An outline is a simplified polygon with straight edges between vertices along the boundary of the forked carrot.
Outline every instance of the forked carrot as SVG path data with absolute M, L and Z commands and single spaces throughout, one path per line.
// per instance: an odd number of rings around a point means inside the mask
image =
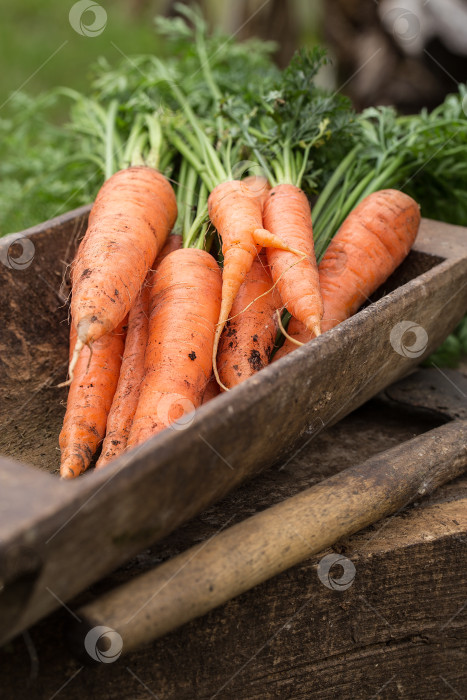
M 128 328 L 118 384 L 107 421 L 106 435 L 103 444 L 101 454 L 96 464 L 96 469 L 100 469 L 124 452 L 139 399 L 141 384 L 144 372 L 144 361 L 148 338 L 150 288 L 153 283 L 153 276 L 155 271 L 151 271 L 130 312 L 128 319 Z M 163 259 L 171 252 L 180 248 L 182 243 L 181 235 L 170 235 L 155 264 L 155 270 Z
M 234 300 L 250 269 L 261 247 L 266 246 L 291 251 L 290 245 L 281 240 L 280 232 L 271 232 L 263 228 L 263 223 L 261 198 L 252 195 L 251 191 L 240 181 L 230 180 L 217 185 L 211 192 L 208 199 L 209 215 L 222 240 L 223 265 L 222 282 L 222 302 L 215 335 L 213 350 L 213 367 L 216 378 L 220 382 L 216 364 L 217 351 L 220 337 L 231 311 Z M 297 255 L 291 255 L 297 263 Z
M 72 291 L 71 312 L 73 323 L 77 329 L 78 337 L 69 371 L 70 380 L 82 346 L 90 344 L 118 326 L 130 310 L 149 270 L 172 228 L 177 214 L 175 194 L 168 180 L 156 170 L 145 166 L 134 166 L 118 172 L 108 179 L 99 192 L 91 212 L 87 232 L 81 244 L 72 268 Z
M 397 190 L 382 190 L 369 195 L 351 212 L 331 242 L 319 266 L 319 278 L 323 299 L 324 313 L 321 325 L 323 332 L 334 327 L 355 313 L 369 296 L 381 286 L 407 256 L 415 240 L 420 225 L 420 210 L 418 205 L 411 197 Z M 288 332 L 294 339 L 304 343 L 316 337 L 295 318 L 289 322 Z M 275 356 L 274 360 L 279 359 L 298 347 L 287 339 Z
M 273 349 L 277 331 L 277 311 L 282 305 L 279 293 L 273 284 L 264 250 L 255 260 L 236 297 L 228 320 L 220 340 L 217 358 L 218 373 L 222 384 L 229 389 L 243 381 L 268 364 Z
M 107 421 L 106 432 L 101 454 L 96 464 L 96 469 L 101 469 L 125 450 L 128 437 L 139 396 L 139 392 L 144 369 L 144 356 L 146 348 L 148 335 L 148 309 L 149 287 L 145 284 L 137 297 L 128 317 L 128 329 L 118 383 Z
M 216 322 L 219 316 L 221 293 L 221 274 L 215 259 L 205 251 L 191 248 L 171 252 L 160 264 L 151 290 L 149 332 L 145 361 L 145 370 L 138 404 L 128 442 L 128 448 L 134 447 L 167 427 L 200 405 L 212 371 L 212 351 Z
M 317 266 L 314 248 L 310 207 L 306 196 L 301 189 L 291 184 L 279 184 L 271 190 L 264 205 L 263 214 L 265 227 L 273 233 L 281 237 L 288 246 L 302 253 L 302 257 L 297 259 L 297 255 L 273 248 L 267 248 L 267 256 L 273 281 L 276 285 L 284 305 L 290 313 L 316 335 L 320 335 L 321 329 L 320 325 L 323 312 L 323 305 L 320 291 Z
M 105 434 L 107 419 L 117 386 L 125 341 L 126 318 L 117 328 L 94 342 L 91 350 L 85 346 L 76 365 L 74 377 L 69 390 L 66 413 L 59 439 L 61 454 L 60 476 L 65 479 L 71 479 L 76 477 L 87 469 Z M 70 336 L 70 350 L 75 346 L 77 330 L 71 325 Z

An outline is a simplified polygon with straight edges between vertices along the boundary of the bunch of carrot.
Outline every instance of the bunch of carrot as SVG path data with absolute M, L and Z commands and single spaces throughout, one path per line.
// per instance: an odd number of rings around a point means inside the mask
M 200 62 L 215 119 L 196 110 L 164 64 L 157 63 L 157 74 L 167 87 L 171 102 L 164 115 L 138 120 L 125 148 L 126 159 L 117 172 L 108 148 L 106 179 L 95 200 L 86 233 L 72 267 L 69 392 L 64 424 L 60 436 L 62 478 L 71 479 L 88 469 L 102 445 L 96 468 L 100 468 L 169 426 L 178 426 L 204 402 L 242 382 L 269 363 L 348 318 L 397 267 L 413 245 L 420 219 L 419 208 L 412 198 L 394 189 L 370 194 L 354 208 L 336 233 L 318 267 L 309 200 L 300 185 L 312 177 L 311 151 L 329 141 L 332 106 L 326 101 L 316 102 L 322 111 L 304 126 L 298 121 L 307 98 L 304 91 L 292 85 L 288 111 L 274 134 L 268 108 L 240 116 L 235 103 L 229 116 L 222 112 L 222 95 L 206 59 L 201 35 L 197 44 Z M 263 173 L 248 176 L 234 164 L 244 162 L 249 157 L 247 169 Z M 287 338 L 273 358 L 278 330 Z M 292 316 L 287 332 L 283 327 L 281 316 L 285 310 Z M 162 170 L 172 174 L 176 192 Z M 115 108 L 108 113 L 115 120 Z
M 309 204 L 302 191 L 290 185 L 269 189 L 265 180 L 227 181 L 214 188 L 207 199 L 211 217 L 222 240 L 224 267 L 222 274 L 216 259 L 205 250 L 183 246 L 181 235 L 169 235 L 176 218 L 176 198 L 167 180 L 153 169 L 139 166 L 117 172 L 103 187 L 92 210 L 89 227 L 72 269 L 73 294 L 72 305 L 70 388 L 66 416 L 60 437 L 62 478 L 73 478 L 86 470 L 103 440 L 97 469 L 199 407 L 208 388 L 213 395 L 212 370 L 223 389 L 231 388 L 269 363 L 275 340 L 279 312 L 286 307 L 293 314 L 287 339 L 276 358 L 334 326 L 349 317 L 391 273 L 408 253 L 417 233 L 420 218 L 418 206 L 409 196 L 391 189 L 370 195 L 351 213 L 331 243 L 318 269 L 313 251 L 313 236 Z M 258 230 L 269 245 L 262 247 L 256 237 Z

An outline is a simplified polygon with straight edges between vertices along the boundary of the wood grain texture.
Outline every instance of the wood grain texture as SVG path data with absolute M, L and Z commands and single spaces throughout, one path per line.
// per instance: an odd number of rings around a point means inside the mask
M 68 266 L 75 254 L 80 239 L 85 234 L 89 207 L 83 207 L 78 210 L 23 232 L 22 239 L 33 243 L 33 259 L 25 269 L 8 268 L 5 264 L 5 256 L 1 252 L 9 249 L 14 255 L 16 234 L 0 239 L 0 284 L 1 315 L 0 338 L 0 453 L 34 465 L 40 469 L 52 471 L 58 469 L 57 438 L 63 419 L 67 394 L 65 389 L 59 389 L 55 386 L 66 378 L 69 333 L 67 304 L 70 293 Z
M 411 369 L 423 358 L 404 357 L 394 351 L 388 339 L 394 325 L 406 319 L 421 325 L 429 333 L 425 355 L 437 346 L 463 315 L 467 304 L 467 258 L 465 229 L 424 221 L 415 249 L 395 275 L 380 292 L 386 295 L 335 329 L 199 409 L 191 423 L 182 431 L 168 430 L 103 470 L 65 486 L 47 474 L 40 474 L 50 499 L 36 499 L 36 488 L 10 488 L 14 465 L 0 461 L 0 514 L 15 511 L 16 518 L 0 517 L 0 578 L 8 584 L 0 596 L 0 624 L 0 639 L 8 639 L 58 606 L 57 600 L 46 591 L 49 587 L 65 602 L 89 585 L 214 502 L 274 461 L 288 462 L 299 447 L 314 439 L 321 428 L 330 426 Z M 8 347 L 9 334 L 18 339 L 14 352 L 2 353 L 3 395 L 9 394 L 8 403 L 1 402 L 2 451 L 11 457 L 32 462 L 46 470 L 58 463 L 56 437 L 63 410 L 59 405 L 60 396 L 43 383 L 54 383 L 67 359 L 66 328 L 60 330 L 67 313 L 57 300 L 70 238 L 84 228 L 86 212 L 81 211 L 25 233 L 36 243 L 36 258 L 28 270 L 11 270 L 0 265 L 0 300 L 5 300 L 6 323 L 0 327 L 0 347 Z M 12 623 L 11 596 L 21 575 L 24 547 L 31 553 L 37 575 L 21 605 L 21 615 Z M 33 528 L 29 503 L 34 502 Z M 18 473 L 31 468 L 18 466 Z
M 213 538 L 194 547 L 127 585 L 120 587 L 93 603 L 78 610 L 79 623 L 74 625 L 75 647 L 83 652 L 85 636 L 98 625 L 109 627 L 120 634 L 126 652 L 165 634 L 237 596 L 334 544 L 339 540 L 397 511 L 428 492 L 463 473 L 467 468 L 467 420 L 449 423 L 348 469 L 232 527 L 225 529 Z M 343 573 L 342 586 L 353 581 L 354 573 L 351 568 Z
M 345 591 L 331 590 L 319 581 L 317 571 L 321 557 L 332 550 L 320 553 L 163 638 L 120 658 L 118 662 L 90 667 L 71 657 L 66 644 L 66 630 L 73 618 L 64 607 L 30 629 L 28 643 L 38 658 L 32 662 L 24 639 L 20 636 L 0 650 L 3 698 L 29 697 L 33 700 L 49 700 L 56 691 L 68 700 L 81 700 L 85 697 L 136 699 L 183 700 L 219 698 L 223 700 L 274 700 L 278 699 L 377 700 L 447 700 L 458 697 L 444 681 L 462 695 L 467 681 L 467 546 L 467 477 L 461 478 L 424 497 L 395 516 L 337 543 L 333 551 L 347 556 L 357 568 L 354 583 Z M 293 495 L 319 481 L 438 425 L 433 417 L 396 410 L 374 399 L 328 430 L 322 432 L 285 466 L 280 464 L 262 473 L 137 557 L 67 605 L 75 615 L 81 605 L 88 604 L 113 587 L 128 581 L 195 545 L 208 540 L 220 530 Z

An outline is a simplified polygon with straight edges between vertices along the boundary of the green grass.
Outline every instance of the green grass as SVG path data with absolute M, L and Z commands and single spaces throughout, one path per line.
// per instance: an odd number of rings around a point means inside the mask
M 143 15 L 137 15 L 129 10 L 130 3 L 119 0 L 108 1 L 104 0 L 100 3 L 107 13 L 107 23 L 104 30 L 99 36 L 89 37 L 79 35 L 70 25 L 68 15 L 73 2 L 60 0 L 21 0 L 17 3 L 6 0 L 0 0 L 0 64 L 3 68 L 0 86 L 0 116 L 3 117 L 11 93 L 21 88 L 29 94 L 36 95 L 43 91 L 60 85 L 64 85 L 85 91 L 88 83 L 90 67 L 99 56 L 104 56 L 114 65 L 125 54 L 153 52 L 157 49 L 153 21 L 157 2 Z M 89 12 L 82 17 L 85 24 L 92 22 L 95 16 Z

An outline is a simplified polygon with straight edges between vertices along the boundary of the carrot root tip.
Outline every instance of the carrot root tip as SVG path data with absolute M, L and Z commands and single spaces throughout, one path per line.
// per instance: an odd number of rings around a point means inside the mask
M 304 344 L 303 342 L 299 341 L 288 334 L 284 327 L 282 323 L 281 314 L 279 310 L 275 311 L 277 312 L 278 323 L 280 330 L 287 340 L 298 346 L 303 346 Z
M 78 339 L 75 345 L 71 361 L 70 361 L 68 373 L 69 377 L 67 381 L 61 384 L 57 386 L 61 387 L 64 386 L 69 386 L 72 382 L 74 378 L 74 371 L 80 355 L 85 343 L 79 338 Z
M 214 376 L 220 388 L 224 391 L 229 391 L 230 389 L 223 384 L 219 376 L 217 365 L 217 354 L 220 337 L 226 322 L 227 321 L 223 320 L 218 322 L 213 346 L 212 363 Z
M 315 318 L 310 318 L 305 325 L 312 332 L 313 332 L 316 337 L 318 337 L 322 334 L 320 321 Z
M 304 260 L 307 256 L 301 251 L 289 246 L 276 235 L 272 234 L 268 229 L 256 229 L 253 233 L 253 238 L 256 244 L 264 247 L 275 248 L 298 255 Z
M 91 323 L 90 317 L 85 317 L 78 323 L 77 328 L 78 339 L 84 344 L 88 343 L 88 338 L 89 330 Z

